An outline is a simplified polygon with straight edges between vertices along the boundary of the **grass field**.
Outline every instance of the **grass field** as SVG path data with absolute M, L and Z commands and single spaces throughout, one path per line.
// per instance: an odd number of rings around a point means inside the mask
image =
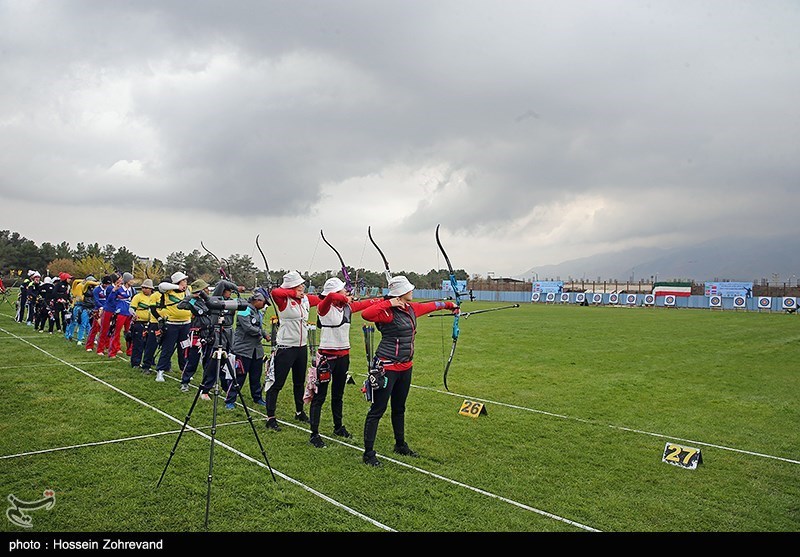
M 329 447 L 311 448 L 307 427 L 292 420 L 290 385 L 279 396 L 278 417 L 284 429 L 276 434 L 263 428 L 263 407 L 250 408 L 278 481 L 272 481 L 241 406 L 232 411 L 220 406 L 212 490 L 209 529 L 215 531 L 322 532 L 583 532 L 796 532 L 800 530 L 800 323 L 797 315 L 678 309 L 524 305 L 518 309 L 477 315 L 461 321 L 461 335 L 448 378 L 449 394 L 442 386 L 442 372 L 450 347 L 451 318 L 419 319 L 413 386 L 407 405 L 406 437 L 419 458 L 395 456 L 388 412 L 381 422 L 376 448 L 385 467 L 376 470 L 361 464 L 363 422 L 368 406 L 358 387 L 349 384 L 345 393 L 345 424 L 356 437 L 346 444 L 333 437 L 329 403 L 324 406 L 321 430 Z M 84 531 L 177 532 L 204 530 L 212 403 L 200 401 L 189 423 L 200 431 L 186 431 L 160 488 L 155 488 L 194 394 L 179 393 L 176 373 L 163 384 L 130 369 L 125 361 L 110 361 L 66 342 L 62 336 L 36 333 L 11 319 L 12 307 L 0 306 L 0 376 L 4 380 L 0 425 L 0 495 L 35 501 L 46 488 L 56 492 L 55 507 L 31 512 L 34 532 Z M 694 471 L 661 462 L 667 441 L 701 449 L 703 461 Z M 353 318 L 351 370 L 359 386 L 366 376 L 361 317 Z M 489 414 L 475 419 L 457 414 L 464 399 L 484 401 Z M 3 519 L 0 531 L 19 532 L 24 530 Z M 466 302 L 465 309 L 491 307 L 490 303 Z

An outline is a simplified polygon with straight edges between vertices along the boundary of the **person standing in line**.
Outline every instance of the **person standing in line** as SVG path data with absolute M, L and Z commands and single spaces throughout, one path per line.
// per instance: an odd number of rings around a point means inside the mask
M 156 382 L 164 382 L 164 372 L 171 370 L 171 359 L 177 348 L 188 339 L 192 315 L 191 310 L 178 308 L 178 304 L 192 292 L 188 285 L 188 277 L 185 273 L 178 271 L 171 275 L 171 282 L 161 282 L 158 287 L 160 296 L 155 310 L 160 319 L 164 319 L 161 353 L 156 366 Z M 184 348 L 177 351 L 179 368 L 182 372 L 186 364 Z
M 94 302 L 93 291 L 100 283 L 94 276 L 88 275 L 80 285 L 79 295 L 75 300 L 73 311 L 74 333 L 76 337 L 78 346 L 81 346 L 89 334 L 92 322 L 92 317 L 94 310 Z
M 151 316 L 150 307 L 154 286 L 152 280 L 148 278 L 143 281 L 140 287 L 140 291 L 135 294 L 131 300 L 130 304 L 130 308 L 134 315 L 132 321 L 130 328 L 130 333 L 132 346 L 130 364 L 132 369 L 140 369 L 145 348 Z
M 141 370 L 143 375 L 152 375 L 151 369 L 155 364 L 155 355 L 160 344 L 161 334 L 158 315 L 155 309 L 160 300 L 161 294 L 155 291 L 152 280 L 148 279 L 144 282 L 150 286 L 151 293 L 149 299 L 149 322 L 146 327 L 143 344 L 143 350 L 141 362 Z
M 101 331 L 102 323 L 102 317 L 103 309 L 105 305 L 107 290 L 112 283 L 110 275 L 104 275 L 101 280 L 101 283 L 92 289 L 93 309 L 91 315 L 91 327 L 86 344 L 86 351 L 90 352 L 94 351 L 95 341 L 96 337 L 99 345 L 100 340 L 98 337 Z
M 44 325 L 46 321 L 50 321 L 51 335 L 52 333 L 52 295 L 53 289 L 52 278 L 48 276 L 44 278 L 43 282 L 36 288 L 35 293 L 36 296 L 34 304 L 35 311 L 34 324 L 34 329 L 40 332 L 44 332 Z M 29 287 L 29 293 L 33 290 Z
M 130 302 L 135 294 L 135 290 L 131 284 L 134 277 L 131 273 L 125 272 L 121 278 L 121 284 L 115 287 L 110 296 L 114 298 L 115 325 L 114 329 L 111 333 L 109 356 L 113 358 L 122 353 L 121 346 L 121 336 L 125 336 L 126 342 L 126 355 L 130 356 L 132 352 L 132 340 L 130 340 L 129 334 L 132 318 Z
M 66 310 L 69 306 L 71 298 L 70 291 L 70 284 L 73 278 L 69 273 L 61 272 L 53 284 L 52 300 L 53 308 L 52 306 L 53 319 L 50 324 L 49 332 L 53 334 L 53 325 L 60 332 L 67 329 L 65 316 Z
M 84 285 L 85 279 L 71 280 L 69 291 L 72 306 L 69 310 L 71 317 L 65 327 L 64 334 L 66 340 L 71 341 L 76 340 L 82 316 L 82 305 Z
M 380 420 L 391 400 L 391 420 L 395 441 L 394 452 L 406 456 L 417 456 L 416 452 L 410 449 L 405 439 L 404 420 L 406 399 L 410 390 L 413 366 L 414 344 L 418 317 L 437 310 L 448 309 L 458 313 L 458 307 L 451 301 L 418 303 L 412 302 L 414 285 L 404 276 L 400 275 L 391 278 L 389 282 L 389 293 L 384 300 L 363 310 L 362 315 L 364 320 L 374 322 L 381 333 L 381 339 L 375 353 L 375 362 L 371 365 L 385 374 L 377 381 L 383 384 L 382 388 L 372 389 L 372 403 L 366 417 L 364 428 L 364 444 L 363 463 L 372 466 L 382 466 L 373 448 Z
M 17 302 L 17 310 L 15 320 L 19 323 L 25 322 L 25 316 L 27 305 L 27 287 L 32 281 L 32 275 L 36 272 L 33 270 L 28 270 L 26 278 L 22 281 Z
M 111 343 L 111 336 L 115 333 L 116 321 L 117 317 L 116 310 L 116 300 L 112 293 L 122 284 L 122 277 L 115 274 L 109 276 L 111 282 L 104 290 L 104 299 L 103 310 L 101 316 L 101 323 L 97 349 L 96 353 L 99 355 L 105 355 Z M 108 356 L 112 358 L 116 357 L 116 352 L 108 352 Z
M 234 409 L 237 393 L 242 396 L 240 392 L 246 377 L 249 377 L 250 392 L 254 402 L 265 407 L 266 403 L 262 397 L 262 387 L 261 383 L 264 359 L 264 351 L 262 340 L 269 340 L 269 336 L 263 329 L 263 309 L 266 305 L 267 295 L 260 287 L 248 300 L 248 307 L 236 313 L 236 326 L 233 339 L 233 352 L 236 356 L 235 369 L 235 384 L 231 383 L 227 390 L 226 403 L 226 409 Z
M 230 300 L 233 291 L 243 291 L 245 287 L 238 287 L 233 282 L 223 279 L 217 283 L 211 296 L 208 295 L 208 284 L 200 278 L 191 284 L 192 296 L 185 298 L 178 306 L 182 308 L 188 307 L 192 313 L 190 336 L 191 342 L 181 380 L 181 392 L 189 392 L 189 383 L 201 361 L 203 366 L 203 375 L 200 387 L 200 400 L 211 401 L 209 393 L 217 380 L 216 361 L 212 358 L 215 341 L 215 327 L 220 323 L 216 322 L 221 318 L 221 348 L 232 357 L 234 312 L 227 310 L 211 310 L 208 306 L 209 299 L 220 301 Z M 227 392 L 227 383 L 223 373 L 221 377 L 221 388 Z M 231 359 L 229 373 L 232 371 L 233 359 Z M 193 335 L 191 329 L 195 329 Z
M 276 431 L 280 430 L 276 417 L 277 397 L 285 382 L 290 370 L 292 371 L 293 390 L 295 409 L 295 419 L 301 422 L 310 422 L 303 408 L 304 384 L 308 359 L 308 333 L 307 329 L 310 307 L 319 305 L 320 297 L 305 293 L 305 282 L 299 272 L 292 271 L 284 275 L 281 286 L 272 290 L 271 294 L 280 322 L 277 333 L 276 346 L 271 364 L 274 368 L 274 382 L 267 389 L 265 397 L 267 418 L 266 428 Z
M 204 279 L 198 279 L 190 284 L 191 294 L 187 296 L 178 304 L 177 308 L 190 310 L 192 315 L 189 332 L 189 336 L 187 340 L 188 346 L 184 349 L 186 364 L 182 370 L 180 392 L 188 392 L 190 388 L 189 384 L 196 371 L 201 360 L 208 337 L 213 334 L 213 317 L 207 303 L 210 285 Z
M 35 270 L 31 276 L 31 282 L 28 283 L 26 290 L 26 296 L 25 305 L 27 308 L 27 315 L 26 324 L 33 327 L 36 314 L 36 301 L 38 297 L 39 290 L 42 286 L 41 274 Z
M 352 315 L 382 301 L 382 298 L 353 301 L 351 297 L 345 290 L 345 285 L 338 277 L 331 277 L 325 283 L 320 297 L 321 301 L 317 308 L 317 326 L 320 330 L 320 339 L 317 360 L 313 365 L 317 371 L 316 391 L 305 387 L 313 392 L 310 404 L 310 418 L 311 436 L 309 441 L 315 448 L 322 448 L 326 446 L 319 432 L 322 407 L 326 399 L 329 385 L 332 385 L 331 398 L 331 408 L 333 420 L 333 435 L 345 438 L 353 438 L 343 424 L 343 397 L 349 369 L 350 329 Z

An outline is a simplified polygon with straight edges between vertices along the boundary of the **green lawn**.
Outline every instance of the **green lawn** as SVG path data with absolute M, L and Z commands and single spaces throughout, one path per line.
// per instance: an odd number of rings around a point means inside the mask
M 622 532 L 795 532 L 800 530 L 800 318 L 795 315 L 685 309 L 524 305 L 520 308 L 461 319 L 461 335 L 448 378 L 449 393 L 442 387 L 442 373 L 450 348 L 451 318 L 419 318 L 413 386 L 407 405 L 406 438 L 420 458 L 394 456 L 390 417 L 382 419 L 376 447 L 385 467 L 373 470 L 361 463 L 363 421 L 369 407 L 359 389 L 366 373 L 361 318 L 356 315 L 352 329 L 351 370 L 358 384 L 345 391 L 345 424 L 356 437 L 344 444 L 333 438 L 329 403 L 324 406 L 321 430 L 329 447 L 319 450 L 309 445 L 307 427 L 293 421 L 290 385 L 279 394 L 278 416 L 284 426 L 279 434 L 264 429 L 262 407 L 250 408 L 278 482 L 272 481 L 242 408 L 219 411 L 218 441 L 261 462 L 262 467 L 225 447 L 215 448 L 209 529 L 216 531 L 378 531 L 389 529 L 406 532 L 578 532 L 589 529 Z M 52 509 L 32 511 L 33 531 L 203 531 L 210 441 L 193 431 L 184 433 L 161 488 L 155 488 L 194 395 L 179 392 L 175 373 L 162 384 L 131 370 L 124 361 L 109 361 L 66 342 L 60 335 L 37 334 L 10 319 L 11 307 L 0 306 L 0 374 L 4 382 L 0 443 L 0 494 L 32 501 L 53 488 L 57 503 Z M 702 449 L 703 462 L 693 471 L 661 462 L 667 441 Z M 211 403 L 199 401 L 190 423 L 208 433 L 212 420 Z M 474 419 L 457 414 L 463 400 L 484 400 L 489 415 Z M 4 519 L 0 531 L 17 532 L 24 530 Z M 465 309 L 488 308 L 491 303 L 465 302 Z M 126 440 L 53 451 L 49 449 L 115 440 Z

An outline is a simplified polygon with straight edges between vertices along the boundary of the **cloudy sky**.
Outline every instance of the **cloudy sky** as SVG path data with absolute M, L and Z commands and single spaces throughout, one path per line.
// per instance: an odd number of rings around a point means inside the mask
M 125 245 L 139 255 L 163 258 L 170 252 L 198 249 L 200 240 L 218 254 L 254 254 L 254 236 L 260 232 L 272 268 L 322 269 L 338 267 L 334 254 L 318 240 L 321 228 L 350 265 L 382 270 L 380 257 L 366 239 L 368 225 L 394 268 L 421 271 L 445 266 L 433 238 L 437 223 L 453 265 L 476 274 L 516 275 L 533 267 L 630 247 L 673 247 L 729 235 L 765 236 L 800 232 L 800 4 L 796 1 L 574 1 L 564 0 L 242 1 L 65 1 L 0 0 L 0 229 L 12 229 L 35 241 Z

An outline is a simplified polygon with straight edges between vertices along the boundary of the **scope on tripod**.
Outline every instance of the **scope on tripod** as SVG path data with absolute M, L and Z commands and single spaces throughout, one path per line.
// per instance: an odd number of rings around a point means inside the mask
M 209 309 L 221 311 L 223 310 L 232 311 L 241 311 L 247 308 L 248 304 L 246 300 L 238 299 L 226 299 L 211 297 L 205 302 Z

